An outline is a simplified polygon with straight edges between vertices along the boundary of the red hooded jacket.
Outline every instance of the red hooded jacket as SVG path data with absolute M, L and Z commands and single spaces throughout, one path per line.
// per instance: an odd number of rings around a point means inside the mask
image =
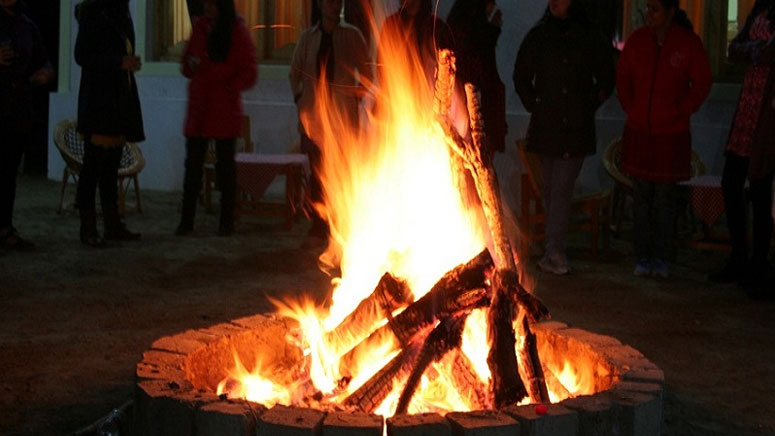
M 184 131 L 185 137 L 201 137 L 218 139 L 235 138 L 240 136 L 242 131 L 242 111 L 241 92 L 252 87 L 257 81 L 257 65 L 254 46 L 247 29 L 242 20 L 238 19 L 234 26 L 229 51 L 225 62 L 215 62 L 209 59 L 207 52 L 208 38 L 214 20 L 202 17 L 196 21 L 190 38 L 186 46 L 182 62 L 182 74 L 190 79 L 188 105 Z M 190 55 L 199 59 L 200 63 L 196 70 L 192 69 L 186 60 Z
M 622 154 L 622 168 L 633 176 L 657 182 L 671 182 L 688 178 L 691 153 L 691 142 L 689 132 L 691 115 L 699 109 L 709 92 L 712 84 L 712 78 L 708 58 L 700 38 L 689 29 L 673 24 L 669 29 L 662 46 L 657 45 L 655 31 L 647 26 L 636 30 L 627 41 L 619 60 L 617 71 L 617 87 L 619 100 L 627 116 Z

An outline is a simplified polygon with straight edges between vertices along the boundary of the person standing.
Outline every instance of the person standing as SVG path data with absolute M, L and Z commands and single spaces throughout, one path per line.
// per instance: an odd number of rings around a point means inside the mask
M 185 237 L 193 231 L 197 199 L 202 186 L 202 168 L 209 140 L 214 140 L 216 151 L 216 176 L 221 194 L 218 236 L 230 236 L 234 230 L 234 213 L 236 190 L 236 165 L 234 159 L 236 138 L 242 133 L 243 112 L 240 92 L 253 87 L 257 79 L 257 64 L 254 46 L 243 20 L 237 16 L 234 0 L 204 0 L 204 16 L 196 21 L 182 58 L 182 73 L 189 79 L 187 115 L 185 123 L 186 151 L 183 204 L 180 223 L 174 234 Z
M 323 202 L 323 188 L 320 178 L 323 155 L 323 127 L 317 119 L 315 106 L 319 87 L 326 86 L 332 102 L 346 122 L 354 127 L 358 125 L 361 98 L 365 95 L 365 87 L 373 78 L 373 71 L 366 42 L 361 32 L 355 27 L 341 20 L 342 0 L 317 0 L 320 11 L 320 20 L 304 31 L 300 37 L 294 53 L 289 76 L 290 85 L 298 111 L 302 151 L 308 155 L 312 172 L 309 184 L 309 198 L 312 203 L 319 204 Z M 311 205 L 312 223 L 308 235 L 310 244 L 315 240 L 322 242 L 328 237 L 329 231 L 327 223 Z
M 505 137 L 507 128 L 505 116 L 505 87 L 498 73 L 496 58 L 496 45 L 501 32 L 502 20 L 502 12 L 498 7 L 494 0 L 456 0 L 447 18 L 454 40 L 457 71 L 456 80 L 462 83 L 470 83 L 476 86 L 480 91 L 487 149 L 491 159 L 495 152 L 503 152 L 505 148 Z
M 33 87 L 44 85 L 53 79 L 53 74 L 38 27 L 23 13 L 21 5 L 18 0 L 0 0 L 0 131 L 4 135 L 0 147 L 0 248 L 24 251 L 34 249 L 34 244 L 21 238 L 13 224 L 13 213 L 16 194 L 17 174 L 26 143 L 30 138 L 34 125 L 33 102 L 32 95 Z
M 141 67 L 141 59 L 134 53 L 135 43 L 134 25 L 130 13 L 128 0 L 85 0 L 76 7 L 75 13 L 79 26 L 75 47 L 75 60 L 82 69 L 78 101 L 78 113 L 77 130 L 84 140 L 84 152 L 83 163 L 79 176 L 76 199 L 81 218 L 80 237 L 82 244 L 94 247 L 104 246 L 105 240 L 127 241 L 140 239 L 140 234 L 128 231 L 118 212 L 118 172 L 125 142 L 139 142 L 145 139 L 141 109 L 135 75 Z M 95 197 L 98 184 L 104 223 L 104 240 L 97 230 Z
M 773 115 L 775 99 L 775 0 L 757 0 L 746 20 L 745 25 L 729 45 L 728 52 L 730 60 L 748 63 L 737 107 L 726 146 L 722 185 L 728 229 L 732 244 L 732 251 L 723 269 L 710 275 L 709 280 L 719 283 L 739 282 L 755 298 L 764 297 L 768 270 L 768 256 L 773 226 L 771 214 L 773 175 L 775 171 L 775 136 Z M 753 208 L 753 256 L 749 261 L 745 212 L 745 179 L 749 180 L 749 195 Z
M 707 55 L 700 39 L 694 32 L 685 12 L 679 8 L 679 0 L 647 0 L 646 13 L 647 25 L 636 30 L 627 40 L 618 63 L 617 78 L 618 96 L 627 118 L 623 134 L 621 166 L 633 178 L 634 216 L 634 242 L 637 261 L 634 274 L 638 276 L 651 275 L 661 278 L 669 277 L 669 268 L 667 262 L 674 240 L 678 190 L 677 182 L 689 179 L 691 154 L 690 116 L 700 108 L 713 83 Z
M 585 156 L 596 153 L 595 114 L 597 109 L 611 94 L 614 84 L 614 70 L 611 44 L 605 41 L 601 33 L 587 20 L 579 0 L 550 0 L 543 18 L 525 36 L 517 55 L 513 77 L 516 90 L 524 106 L 531 114 L 527 137 L 527 150 L 538 154 L 541 160 L 546 216 L 546 251 L 538 266 L 544 271 L 559 275 L 570 273 L 565 251 L 570 208 L 575 182 L 582 167 Z

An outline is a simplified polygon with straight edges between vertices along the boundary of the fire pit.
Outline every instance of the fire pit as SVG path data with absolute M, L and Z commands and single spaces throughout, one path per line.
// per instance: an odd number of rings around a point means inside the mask
M 156 340 L 138 364 L 134 427 L 139 435 L 250 435 L 265 436 L 302 435 L 384 435 L 409 435 L 482 434 L 475 431 L 487 428 L 491 435 L 660 435 L 661 431 L 664 375 L 662 371 L 636 350 L 611 337 L 599 335 L 554 321 L 537 323 L 534 329 L 548 385 L 559 384 L 549 388 L 570 391 L 584 390 L 585 394 L 567 398 L 555 404 L 510 406 L 500 411 L 481 411 L 398 415 L 385 420 L 379 415 L 276 405 L 271 408 L 247 401 L 228 399 L 216 394 L 218 384 L 230 375 L 236 355 L 245 366 L 255 365 L 258 357 L 292 373 L 303 359 L 299 350 L 286 341 L 298 327 L 293 321 L 275 316 L 256 315 L 200 330 L 193 330 Z

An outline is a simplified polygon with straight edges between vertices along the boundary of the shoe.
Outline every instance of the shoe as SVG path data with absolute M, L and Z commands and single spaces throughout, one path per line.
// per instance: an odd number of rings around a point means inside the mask
M 112 228 L 110 231 L 106 231 L 104 236 L 105 240 L 124 241 L 135 241 L 141 239 L 141 234 L 129 231 L 122 223 L 116 227 Z
M 177 236 L 186 236 L 190 235 L 193 231 L 193 225 L 181 223 L 176 229 L 174 234 Z
M 8 228 L 0 233 L 0 238 L 2 238 L 2 243 L 1 245 L 3 249 L 18 251 L 32 251 L 36 248 L 34 244 L 21 238 L 15 228 L 11 227 L 12 228 Z
M 743 277 L 744 270 L 739 264 L 727 263 L 722 269 L 716 272 L 712 273 L 707 277 L 710 282 L 721 284 L 734 283 L 740 281 Z
M 546 255 L 538 262 L 538 266 L 542 271 L 553 274 L 558 275 L 565 275 L 569 273 L 570 269 L 563 255 L 556 254 Z
M 647 276 L 651 274 L 651 262 L 647 259 L 640 259 L 636 264 L 633 274 L 636 276 Z
M 652 269 L 651 273 L 653 277 L 665 279 L 669 277 L 669 271 L 668 266 L 663 260 L 659 259 L 655 259 L 652 265 Z

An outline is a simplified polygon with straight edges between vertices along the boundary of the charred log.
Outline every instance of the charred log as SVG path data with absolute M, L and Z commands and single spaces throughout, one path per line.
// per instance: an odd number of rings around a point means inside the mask
M 326 333 L 325 338 L 328 344 L 345 344 L 346 349 L 361 340 L 376 328 L 379 323 L 385 319 L 390 320 L 394 311 L 411 303 L 412 295 L 411 290 L 406 282 L 397 278 L 386 272 L 382 277 L 371 295 L 365 299 L 334 329 Z
M 445 355 L 441 362 L 444 366 L 449 368 L 450 375 L 454 381 L 456 389 L 468 402 L 471 406 L 471 410 L 484 410 L 493 408 L 492 404 L 486 383 L 481 380 L 477 374 L 470 359 L 459 349 L 455 349 Z
M 523 316 L 522 333 L 524 339 L 519 351 L 520 355 L 520 362 L 525 374 L 532 375 L 526 381 L 527 385 L 527 389 L 532 399 L 542 403 L 549 403 L 550 401 L 542 366 L 538 358 L 537 342 L 535 334 L 532 332 L 527 318 Z
M 402 349 L 400 353 L 353 393 L 344 400 L 345 405 L 367 413 L 373 412 L 382 402 L 393 389 L 395 380 L 401 380 L 409 375 L 422 347 L 421 340 Z
M 488 296 L 485 288 L 485 281 L 492 266 L 492 259 L 486 249 L 467 263 L 457 266 L 442 277 L 427 294 L 409 306 L 402 312 L 374 332 L 343 356 L 340 360 L 340 375 L 348 377 L 351 368 L 360 355 L 390 342 L 396 347 L 407 346 L 418 333 L 431 326 L 438 319 L 488 304 Z
M 462 313 L 452 317 L 446 318 L 439 323 L 429 335 L 424 344 L 409 376 L 405 384 L 396 408 L 395 414 L 405 414 L 424 372 L 431 363 L 439 360 L 448 352 L 460 346 L 462 339 L 462 335 L 466 320 L 469 313 Z

